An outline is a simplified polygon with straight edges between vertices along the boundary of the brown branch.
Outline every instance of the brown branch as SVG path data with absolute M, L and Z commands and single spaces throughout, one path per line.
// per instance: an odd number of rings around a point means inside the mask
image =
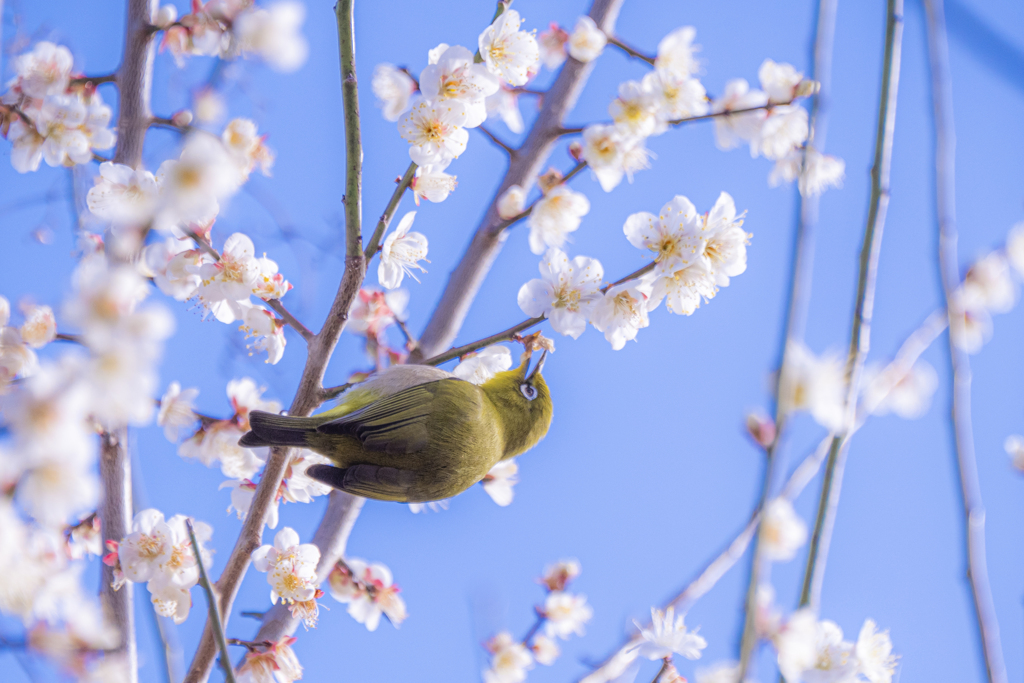
M 420 349 L 411 356 L 410 363 L 428 358 L 451 346 L 482 283 L 505 241 L 502 229 L 504 223 L 497 211 L 497 199 L 511 186 L 516 184 L 528 190 L 533 185 L 548 159 L 560 134 L 563 119 L 575 103 L 595 63 L 584 64 L 572 59 L 566 61 L 544 101 L 540 113 L 516 156 L 512 159 L 492 201 L 469 246 L 449 278 L 448 283 L 419 341 Z M 623 0 L 594 0 L 588 14 L 605 33 L 613 33 L 615 21 Z
M 345 269 L 336 295 L 322 329 L 311 339 L 307 347 L 307 358 L 296 394 L 289 409 L 290 415 L 307 416 L 321 402 L 323 394 L 322 383 L 325 370 L 348 318 L 348 312 L 365 276 L 365 259 L 361 247 L 361 179 L 362 145 L 359 130 L 357 85 L 355 63 L 353 0 L 340 0 L 335 7 L 338 25 L 346 147 L 346 252 Z M 238 590 L 250 563 L 251 554 L 261 543 L 263 530 L 270 505 L 276 497 L 290 454 L 289 449 L 272 448 L 242 530 L 217 585 L 220 596 L 220 608 L 226 622 Z M 212 626 L 208 620 L 198 649 L 184 683 L 198 683 L 208 678 L 216 650 Z M 354 506 L 350 508 L 353 521 L 357 510 Z
M 151 116 L 150 105 L 154 51 L 154 35 L 150 28 L 157 5 L 157 0 L 127 0 L 127 18 L 125 52 L 116 77 L 119 93 L 118 141 L 113 161 L 136 168 L 141 164 L 144 140 Z
M 88 85 L 89 84 L 98 85 L 106 83 L 117 83 L 118 74 L 115 73 L 97 76 L 85 76 L 74 78 L 69 81 L 70 86 Z
M 491 142 L 500 148 L 511 157 L 513 157 L 518 153 L 515 149 L 501 140 L 483 124 L 476 127 L 476 129 L 483 133 L 487 137 L 489 138 Z
M 607 39 L 608 44 L 615 46 L 631 57 L 639 59 L 653 66 L 655 63 L 655 59 L 626 44 L 618 38 L 608 34 Z
M 937 257 L 949 321 L 949 355 L 952 374 L 952 392 L 951 427 L 960 480 L 966 539 L 964 550 L 987 679 L 991 683 L 1006 683 L 1008 676 L 1001 646 L 999 625 L 988 575 L 985 542 L 985 513 L 975 453 L 971 412 L 971 374 L 970 361 L 962 340 L 964 322 L 963 297 L 959 295 L 960 283 L 957 248 L 958 237 L 955 206 L 955 133 L 951 76 L 943 0 L 924 0 L 935 128 L 935 181 L 939 240 Z

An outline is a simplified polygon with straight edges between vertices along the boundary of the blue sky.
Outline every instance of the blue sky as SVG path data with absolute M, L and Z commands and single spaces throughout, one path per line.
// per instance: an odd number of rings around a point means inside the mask
M 480 643 L 501 628 L 525 633 L 543 591 L 533 582 L 545 564 L 564 557 L 578 557 L 584 570 L 576 585 L 595 609 L 585 638 L 565 642 L 559 663 L 530 672 L 533 681 L 575 680 L 614 648 L 634 620 L 689 581 L 742 528 L 759 489 L 762 461 L 741 430 L 745 411 L 769 406 L 769 377 L 778 352 L 796 202 L 795 189 L 767 187 L 768 161 L 714 148 L 711 125 L 697 123 L 652 139 L 654 166 L 607 195 L 586 172 L 572 184 L 593 203 L 569 252 L 599 258 L 611 279 L 645 263 L 622 235 L 623 220 L 634 211 L 655 211 L 676 193 L 686 195 L 704 212 L 725 189 L 747 213 L 748 270 L 691 317 L 671 316 L 661 307 L 636 342 L 615 353 L 595 329 L 578 339 L 556 338 L 558 349 L 545 368 L 557 409 L 549 436 L 520 461 L 520 480 L 513 505 L 500 509 L 478 487 L 455 499 L 447 512 L 415 516 L 402 506 L 369 501 L 352 535 L 348 554 L 391 566 L 411 617 L 397 630 L 386 623 L 370 634 L 329 598 L 317 630 L 299 634 L 297 651 L 310 679 L 475 681 L 486 664 Z M 853 638 L 866 616 L 891 630 L 903 680 L 982 681 L 983 675 L 965 572 L 959 487 L 950 446 L 945 342 L 923 356 L 940 371 L 941 384 L 930 411 L 921 420 L 872 419 L 852 443 L 821 609 Z M 229 94 L 230 115 L 254 117 L 278 156 L 272 179 L 255 178 L 224 210 L 213 232 L 217 243 L 236 230 L 246 231 L 296 286 L 284 301 L 308 326 L 320 325 L 342 271 L 343 138 L 334 16 L 328 1 L 306 3 L 310 62 L 287 77 L 250 62 L 239 67 Z M 951 51 L 957 130 L 957 204 L 963 265 L 1000 244 L 1011 225 L 1024 219 L 1024 130 L 1021 126 L 1024 4 L 995 1 L 950 3 Z M 866 212 L 884 26 L 884 1 L 839 3 L 828 151 L 847 160 L 846 185 L 822 198 L 807 343 L 814 351 L 846 351 L 859 249 Z M 918 0 L 908 0 L 890 208 L 882 249 L 870 360 L 884 361 L 939 303 L 932 183 L 931 129 L 923 14 Z M 1016 310 L 995 319 L 995 337 L 973 361 L 976 447 L 988 526 L 989 567 L 1010 678 L 1023 676 L 1024 566 L 1019 525 L 1024 513 L 1024 479 L 1010 468 L 1002 440 L 1023 430 L 1024 317 Z M 815 2 L 684 3 L 626 0 L 617 29 L 625 41 L 652 53 L 662 35 L 681 25 L 696 26 L 705 87 L 713 95 L 735 76 L 753 81 L 766 56 L 807 70 Z M 357 7 L 357 56 L 365 147 L 364 214 L 368 223 L 378 215 L 408 162 L 407 145 L 373 105 L 369 74 L 379 61 L 423 69 L 427 50 L 442 42 L 471 46 L 493 12 L 490 3 L 453 0 L 446 3 L 360 3 Z M 12 171 L 0 146 L 0 213 L 8 247 L 0 252 L 0 294 L 54 304 L 68 291 L 73 249 L 65 172 L 47 167 L 25 177 Z M 233 327 L 202 320 L 196 309 L 167 300 L 179 323 L 167 347 L 160 381 L 199 387 L 202 412 L 228 415 L 224 387 L 229 379 L 251 375 L 287 404 L 303 362 L 302 340 L 291 333 L 284 361 L 273 367 L 247 356 Z M 410 329 L 420 331 L 504 171 L 503 153 L 472 132 L 467 153 L 450 167 L 460 184 L 447 203 L 421 206 L 415 226 L 430 239 L 430 272 L 410 286 Z M 185 513 L 213 524 L 218 574 L 239 530 L 218 472 L 181 459 L 156 427 L 135 431 L 134 444 L 149 503 L 169 515 Z M 2 21 L 5 52 L 19 38 L 56 40 L 70 46 L 79 68 L 93 75 L 116 69 L 121 50 L 122 2 L 6 2 Z M 521 321 L 515 292 L 538 271 L 522 225 L 514 228 L 458 338 L 462 344 Z M 736 656 L 747 564 L 741 563 L 686 616 L 710 643 L 699 665 Z M 608 49 L 569 118 L 570 126 L 603 120 L 619 81 L 641 77 L 646 66 Z M 197 57 L 183 70 L 162 54 L 155 64 L 154 111 L 166 115 L 187 104 L 189 88 L 207 75 L 211 60 Z M 256 630 L 238 611 L 266 609 L 270 592 L 263 575 L 251 571 L 236 601 L 228 635 L 246 638 Z M 574 24 L 585 3 L 518 0 L 527 28 Z M 327 374 L 332 385 L 365 366 L 358 337 L 344 336 Z M 780 606 L 795 605 L 804 556 L 772 571 Z M 140 610 L 142 681 L 163 680 L 155 636 Z M 281 521 L 309 539 L 326 502 L 283 507 Z M 801 415 L 786 442 L 791 464 L 818 443 L 822 429 Z M 146 163 L 152 169 L 175 151 L 176 137 L 157 131 L 147 142 Z M 199 590 L 193 615 L 178 631 L 189 656 L 203 627 Z M 817 480 L 796 504 L 804 519 L 813 518 Z M 568 170 L 572 162 L 561 148 L 550 164 Z M 40 226 L 53 232 L 46 246 L 31 237 Z M 17 671 L 10 654 L 0 654 L 0 671 Z M 279 225 L 288 224 L 299 237 L 284 240 Z M 491 124 L 506 141 L 517 141 L 500 123 Z M 773 678 L 765 657 L 761 680 Z

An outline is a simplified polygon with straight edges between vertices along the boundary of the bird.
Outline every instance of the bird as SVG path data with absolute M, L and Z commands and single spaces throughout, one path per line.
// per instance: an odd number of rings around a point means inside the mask
M 451 498 L 483 479 L 496 463 L 531 450 L 547 433 L 552 420 L 553 405 L 547 384 L 541 373 L 547 353 L 545 349 L 532 371 L 528 371 L 533 352 L 525 351 L 517 368 L 497 373 L 479 386 L 441 369 L 419 365 L 398 365 L 389 367 L 344 393 L 337 406 L 311 417 L 295 417 L 253 410 L 249 415 L 250 429 L 238 442 L 242 447 L 293 446 L 308 448 L 332 460 L 333 465 L 314 464 L 305 471 L 309 477 L 347 493 L 373 499 L 406 503 L 421 503 Z

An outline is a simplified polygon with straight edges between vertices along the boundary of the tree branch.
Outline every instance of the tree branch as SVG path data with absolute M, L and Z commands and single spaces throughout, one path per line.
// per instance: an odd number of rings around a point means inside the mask
M 949 355 L 952 374 L 952 400 L 951 421 L 954 450 L 957 460 L 965 519 L 967 575 L 970 582 L 982 652 L 988 680 L 992 683 L 1005 683 L 1008 679 L 1000 639 L 1000 630 L 988 576 L 985 543 L 985 514 L 974 448 L 971 412 L 971 371 L 969 358 L 962 340 L 964 322 L 963 297 L 959 296 L 960 283 L 955 205 L 955 135 L 952 88 L 943 0 L 924 0 L 935 127 L 936 199 L 939 237 L 937 258 L 949 322 Z
M 365 276 L 365 261 L 361 246 L 361 142 L 358 125 L 358 95 L 355 68 L 353 11 L 353 0 L 340 0 L 336 6 L 342 71 L 342 94 L 346 132 L 346 254 L 345 269 L 336 295 L 322 329 L 311 340 L 307 347 L 307 360 L 289 414 L 299 416 L 308 415 L 322 400 L 322 381 L 326 367 L 348 319 L 348 312 Z M 232 604 L 249 565 L 252 553 L 260 544 L 268 510 L 276 496 L 290 456 L 290 449 L 272 448 L 242 530 L 216 586 L 220 595 L 220 608 L 226 622 L 230 615 Z M 184 683 L 198 683 L 208 678 L 216 650 L 211 624 L 208 620 L 198 649 Z
M 411 162 L 392 195 L 367 245 L 364 255 L 365 260 L 369 262 L 377 252 L 384 234 L 406 190 L 412 184 L 417 166 L 416 162 Z
M 127 0 L 127 18 L 124 56 L 116 77 L 119 93 L 118 139 L 114 162 L 137 168 L 141 164 L 144 140 L 151 116 L 150 105 L 154 51 L 154 34 L 150 29 L 153 16 L 157 8 L 157 0 Z
M 234 673 L 229 657 L 227 640 L 224 631 L 223 622 L 213 588 L 206 571 L 203 561 L 199 543 L 196 537 L 193 524 L 191 519 L 186 519 L 186 524 L 192 548 L 200 574 L 200 585 L 206 595 L 208 605 L 209 621 L 213 626 L 220 654 L 220 661 L 227 683 L 235 683 Z
M 483 124 L 476 127 L 482 133 L 489 138 L 491 142 L 503 150 L 511 157 L 515 156 L 518 152 L 513 148 L 501 140 Z
M 420 347 L 412 356 L 410 362 L 430 357 L 451 346 L 484 279 L 505 241 L 505 234 L 501 229 L 503 222 L 497 212 L 497 200 L 512 184 L 530 189 L 543 168 L 560 134 L 563 118 L 574 105 L 595 63 L 584 64 L 569 57 L 544 100 L 540 113 L 516 156 L 512 159 L 485 215 L 464 255 L 450 276 L 448 283 L 419 341 Z M 605 33 L 614 33 L 614 24 L 623 0 L 594 0 L 589 15 Z
M 608 44 L 615 46 L 631 57 L 639 59 L 653 66 L 655 62 L 655 59 L 626 44 L 618 38 L 612 35 L 607 35 L 607 40 Z

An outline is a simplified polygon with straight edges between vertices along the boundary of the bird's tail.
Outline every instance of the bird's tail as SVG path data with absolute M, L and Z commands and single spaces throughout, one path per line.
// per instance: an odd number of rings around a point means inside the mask
M 317 426 L 323 420 L 316 418 L 305 418 L 286 416 L 260 411 L 253 411 L 249 413 L 250 430 L 239 440 L 239 445 L 246 447 L 271 446 L 275 445 L 288 446 L 306 446 L 307 442 L 305 438 L 306 434 L 315 430 Z

